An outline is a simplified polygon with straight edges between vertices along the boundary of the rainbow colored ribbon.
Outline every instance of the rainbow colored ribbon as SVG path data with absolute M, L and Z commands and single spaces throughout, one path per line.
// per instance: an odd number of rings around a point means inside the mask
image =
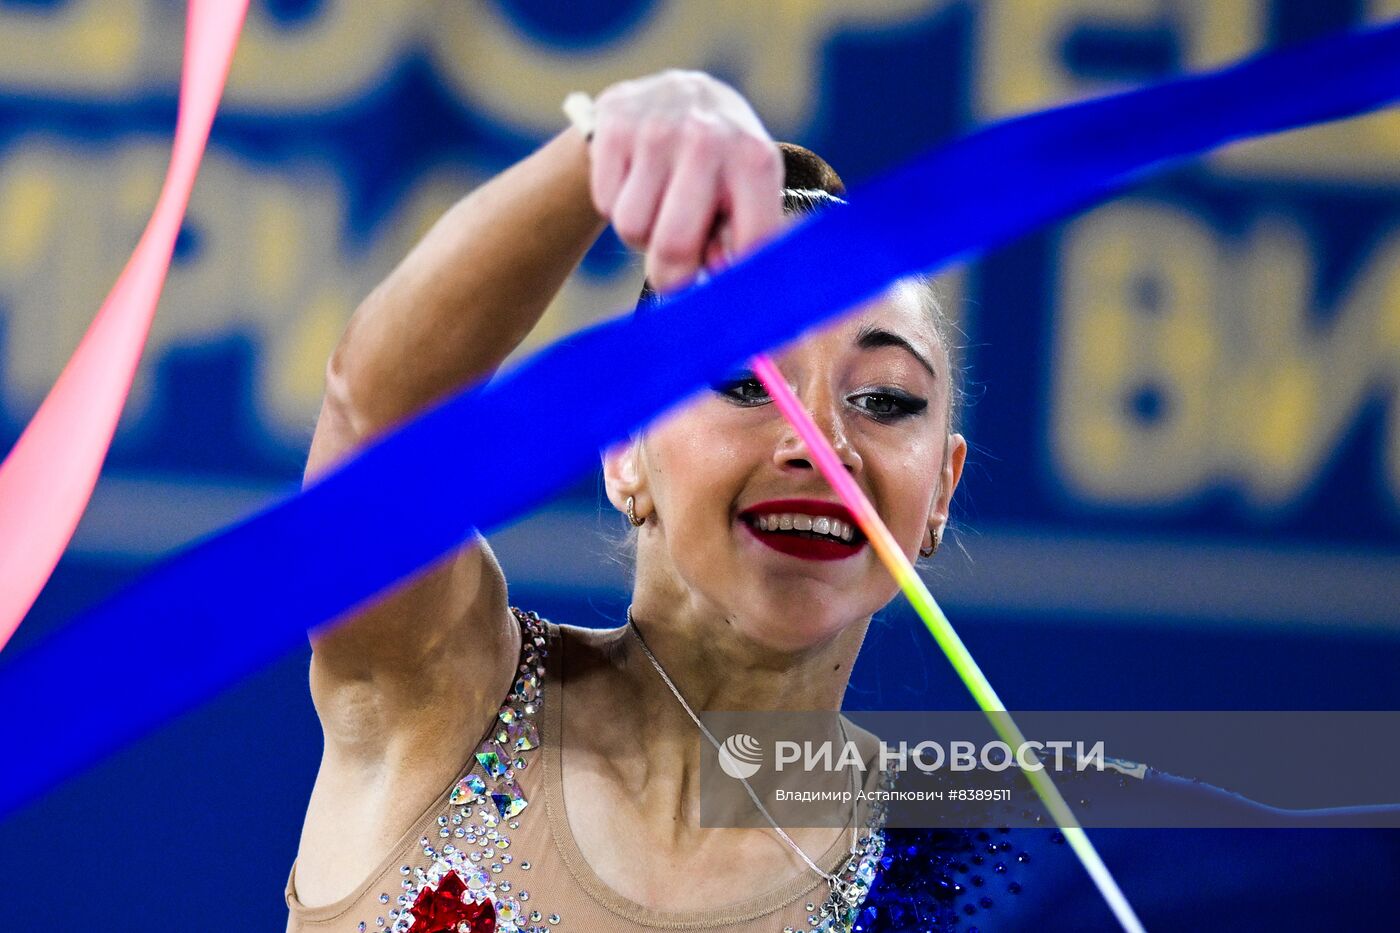
M 793 426 L 816 461 L 819 470 L 855 518 L 880 560 L 884 563 L 978 705 L 1003 741 L 1012 748 L 1025 747 L 1026 740 L 987 678 L 867 497 L 841 462 L 834 449 L 789 386 L 771 357 L 761 354 L 752 361 L 753 370 L 785 418 Z M 1144 930 L 1135 912 L 1045 769 L 1039 768 L 1022 770 L 1124 930 L 1139 933 Z

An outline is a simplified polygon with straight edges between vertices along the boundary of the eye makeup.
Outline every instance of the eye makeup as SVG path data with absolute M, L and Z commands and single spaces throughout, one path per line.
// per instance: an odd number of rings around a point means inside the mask
M 928 407 L 928 400 L 908 393 L 901 389 L 886 386 L 848 396 L 848 401 L 875 419 L 887 423 L 902 420 L 922 413 Z
M 736 404 L 747 406 L 753 406 L 771 401 L 766 389 L 752 371 L 745 370 L 736 372 L 726 379 L 712 384 L 712 390 Z

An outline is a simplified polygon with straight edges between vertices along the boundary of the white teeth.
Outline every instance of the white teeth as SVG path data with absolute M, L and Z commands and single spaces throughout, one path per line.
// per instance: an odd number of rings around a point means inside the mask
M 835 538 L 849 543 L 853 541 L 856 527 L 851 523 L 825 516 L 814 516 L 792 513 L 774 514 L 756 516 L 752 521 L 759 530 L 770 531 L 806 531 Z

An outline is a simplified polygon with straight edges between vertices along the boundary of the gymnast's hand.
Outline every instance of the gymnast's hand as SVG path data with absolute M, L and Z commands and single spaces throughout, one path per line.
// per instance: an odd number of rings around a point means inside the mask
M 717 268 L 731 257 L 751 250 L 779 228 L 783 220 L 781 196 L 783 165 L 779 150 L 746 100 L 733 88 L 701 72 L 669 70 L 656 75 L 611 85 L 596 100 L 596 126 L 591 146 L 590 190 L 596 210 L 609 220 L 622 241 L 646 254 L 645 271 L 653 287 L 664 293 L 689 283 L 702 268 Z

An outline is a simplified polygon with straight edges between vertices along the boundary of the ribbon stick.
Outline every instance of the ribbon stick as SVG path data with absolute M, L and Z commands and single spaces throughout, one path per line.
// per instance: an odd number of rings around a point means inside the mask
M 1236 139 L 1362 112 L 1400 98 L 1400 26 L 1393 25 L 1290 50 L 1223 71 L 1011 121 L 920 159 L 852 195 L 849 207 L 812 218 L 713 279 L 654 308 L 588 328 L 542 350 L 490 383 L 465 390 L 379 440 L 299 494 L 167 560 L 130 586 L 29 648 L 0 660 L 0 760 L 24 763 L 0 770 L 0 817 L 63 780 L 305 642 L 305 631 L 351 611 L 470 538 L 498 530 L 597 468 L 599 451 L 619 442 L 748 360 L 881 293 L 892 282 L 997 244 L 1120 189 L 1148 168 Z M 1001 706 L 988 687 L 984 706 Z
M 133 254 L 54 386 L 0 467 L 0 651 L 4 647 L 46 583 L 73 534 L 91 496 L 132 382 L 170 264 L 249 0 L 190 0 L 176 131 L 170 165 L 155 210 Z
M 770 356 L 760 355 L 753 360 L 753 370 L 781 412 L 803 440 L 825 478 L 855 518 L 880 560 L 884 563 L 1000 737 L 1012 748 L 1023 748 L 1027 742 L 991 684 L 862 490 L 843 466 L 836 452 L 788 385 Z M 1144 930 L 1131 906 L 1051 778 L 1043 768 L 1027 768 L 1023 772 L 1125 931 L 1140 933 Z

